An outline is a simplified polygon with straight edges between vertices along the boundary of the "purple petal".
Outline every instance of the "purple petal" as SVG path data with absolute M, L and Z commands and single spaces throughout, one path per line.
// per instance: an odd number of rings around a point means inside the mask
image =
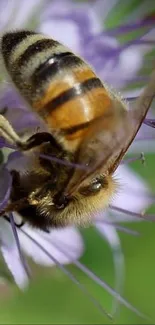
M 15 90 L 7 88 L 0 97 L 1 104 L 2 110 L 6 107 L 5 117 L 9 120 L 12 125 L 17 131 L 17 132 L 21 132 L 22 130 L 27 129 L 29 130 L 31 128 L 33 129 L 41 125 L 41 123 L 39 119 L 24 102 L 23 98 L 16 93 Z
M 115 289 L 121 296 L 122 294 L 124 283 L 124 269 L 125 271 L 124 257 L 121 246 L 121 243 L 118 235 L 116 230 L 114 226 L 105 224 L 100 222 L 96 222 L 95 225 L 95 226 L 102 236 L 106 239 L 112 250 L 113 258 L 114 262 L 115 274 Z M 118 311 L 119 303 L 117 299 L 115 297 L 113 304 L 113 309 L 112 314 L 116 314 Z
M 119 192 L 118 192 L 113 200 L 113 205 L 126 209 L 126 210 L 138 212 L 142 211 L 152 204 L 152 201 L 150 197 L 150 192 L 147 186 L 147 185 L 140 176 L 135 173 L 125 166 L 121 165 L 117 170 L 115 175 L 116 179 L 120 179 L 120 187 Z M 136 221 L 137 219 L 133 217 L 133 218 L 125 216 L 123 221 Z M 118 213 L 117 214 L 116 212 L 114 221 L 119 219 L 120 220 L 124 218 Z M 144 194 L 141 196 L 140 192 Z
M 6 147 L 6 143 L 4 139 L 5 138 L 0 137 L 0 148 Z
M 38 242 L 49 252 L 62 264 L 66 264 L 70 263 L 82 256 L 84 248 L 82 238 L 78 230 L 74 227 L 68 227 L 61 229 L 51 230 L 49 234 L 37 229 L 31 229 L 28 225 L 24 225 L 22 229 L 29 235 Z M 35 261 L 35 263 L 42 264 L 48 266 L 53 265 L 54 263 L 37 245 L 27 238 L 22 231 L 18 230 L 18 234 L 21 244 L 23 251 Z M 70 258 L 64 254 L 62 254 L 59 250 L 54 247 L 53 242 L 61 239 L 63 245 L 68 245 L 71 247 L 71 251 Z
M 66 267 L 61 264 L 57 258 L 43 246 L 41 245 L 43 244 L 25 231 L 26 230 L 20 229 L 21 233 L 25 235 L 31 242 L 32 243 L 41 250 L 43 254 L 44 254 L 51 260 L 52 264 L 55 264 L 64 274 L 68 276 L 70 280 L 80 288 L 80 289 L 89 299 L 98 309 L 102 314 L 107 316 L 108 318 L 112 319 L 112 316 L 108 313 L 106 311 L 101 305 L 89 292 L 83 284 L 79 282 L 76 278 Z M 59 250 L 59 254 L 60 253 L 64 255 L 64 251 L 63 253 L 62 251 L 57 248 L 57 250 Z M 65 254 L 67 258 L 68 258 L 68 254 Z M 54 245 L 52 246 L 56 248 L 56 246 Z
M 23 289 L 28 283 L 28 277 L 22 264 L 21 261 L 15 240 L 12 231 L 10 224 L 5 220 L 2 218 L 0 218 L 0 237 L 1 243 L 0 248 L 2 252 L 5 261 L 9 269 L 13 276 L 15 281 L 19 287 Z

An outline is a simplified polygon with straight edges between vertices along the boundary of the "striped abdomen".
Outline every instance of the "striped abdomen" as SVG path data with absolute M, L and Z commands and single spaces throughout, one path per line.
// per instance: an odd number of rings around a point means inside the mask
M 7 69 L 17 87 L 30 104 L 48 124 L 50 127 L 58 129 L 66 129 L 66 138 L 69 140 L 80 138 L 85 131 L 83 127 L 90 121 L 96 117 L 101 115 L 111 105 L 111 98 L 101 82 L 90 68 L 82 59 L 75 55 L 68 49 L 58 42 L 52 39 L 46 38 L 44 35 L 35 33 L 31 31 L 18 31 L 5 34 L 2 39 L 2 52 Z M 78 125 L 85 124 L 81 126 Z

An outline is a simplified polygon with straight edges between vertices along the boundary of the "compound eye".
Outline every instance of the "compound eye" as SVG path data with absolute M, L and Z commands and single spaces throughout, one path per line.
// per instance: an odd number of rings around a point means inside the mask
M 97 194 L 103 187 L 103 179 L 101 182 L 101 180 L 97 178 L 95 179 L 87 186 L 82 187 L 79 191 L 80 193 L 81 194 L 85 196 L 89 196 Z
M 100 180 L 96 180 L 98 179 L 94 180 L 94 181 L 91 185 L 92 191 L 97 192 L 102 188 L 102 184 L 101 184 Z

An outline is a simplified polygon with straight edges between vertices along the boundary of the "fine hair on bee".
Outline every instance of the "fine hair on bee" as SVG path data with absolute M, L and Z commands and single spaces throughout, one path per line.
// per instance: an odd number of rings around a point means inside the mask
M 61 227 L 71 224 L 85 225 L 91 221 L 98 210 L 106 208 L 117 189 L 117 183 L 113 176 L 116 169 L 136 135 L 145 117 L 155 95 L 155 72 L 152 76 L 148 84 L 140 96 L 129 109 L 128 104 L 99 79 L 96 74 L 86 62 L 57 41 L 33 31 L 21 30 L 5 33 L 1 40 L 1 52 L 4 64 L 8 73 L 17 89 L 26 101 L 29 107 L 43 122 L 43 130 L 36 132 L 25 140 L 20 137 L 6 118 L 0 114 L 0 134 L 5 140 L 14 145 L 25 155 L 29 156 L 29 163 L 26 172 L 11 169 L 12 179 L 12 188 L 9 202 L 7 206 L 0 214 L 2 215 L 10 211 L 16 211 L 22 216 L 23 220 L 35 227 L 46 230 L 52 227 Z M 51 159 L 47 160 L 44 156 L 53 157 L 67 162 L 61 165 Z M 77 165 L 84 166 L 84 168 L 78 168 Z

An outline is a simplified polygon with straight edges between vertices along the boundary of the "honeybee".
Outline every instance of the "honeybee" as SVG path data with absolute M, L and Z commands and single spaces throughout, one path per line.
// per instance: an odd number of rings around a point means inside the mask
M 1 216 L 7 211 L 15 211 L 21 214 L 24 220 L 33 226 L 44 230 L 53 227 L 61 227 L 71 224 L 87 224 L 98 210 L 103 209 L 108 206 L 110 200 L 117 189 L 117 185 L 113 177 L 115 171 L 137 133 L 146 115 L 155 94 L 155 73 L 137 101 L 132 109 L 128 109 L 128 104 L 98 78 L 90 66 L 78 56 L 73 53 L 66 47 L 57 41 L 35 32 L 26 30 L 5 33 L 1 41 L 1 51 L 5 66 L 13 82 L 30 107 L 42 120 L 44 126 L 42 132 L 38 131 L 25 140 L 22 140 L 4 116 L 0 115 L 0 133 L 6 140 L 15 145 L 18 149 L 32 158 L 28 170 L 24 173 L 13 170 L 11 171 L 13 179 L 10 200 L 5 210 L 1 212 Z M 67 163 L 62 165 L 52 160 L 47 160 L 45 156 L 57 158 Z

